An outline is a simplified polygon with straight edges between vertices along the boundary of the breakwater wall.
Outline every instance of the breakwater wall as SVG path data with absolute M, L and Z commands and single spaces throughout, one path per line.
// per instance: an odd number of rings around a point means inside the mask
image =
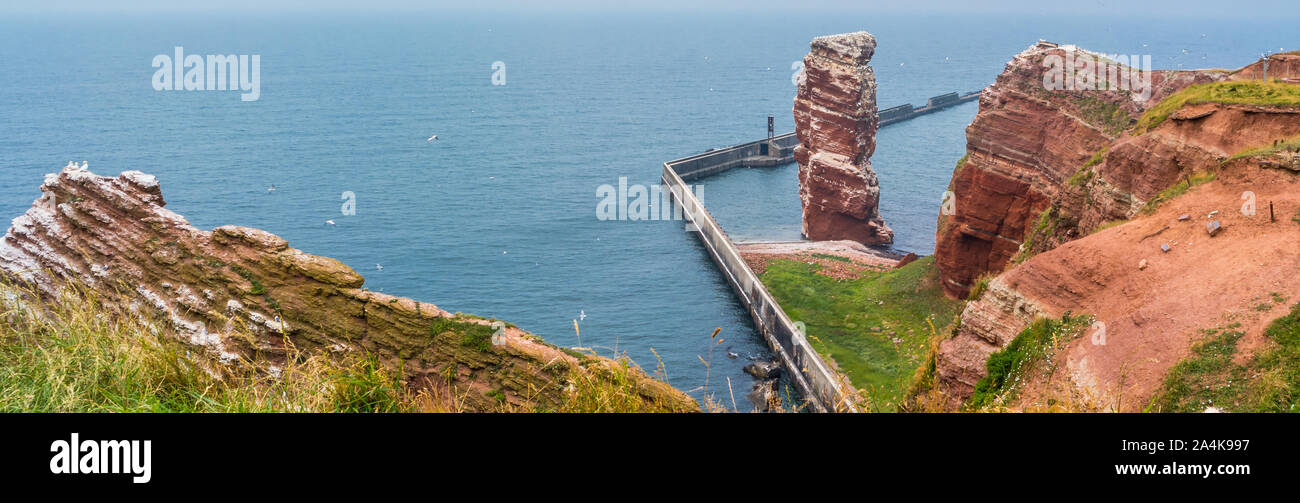
M 692 156 L 672 161 L 676 173 L 684 180 L 688 181 L 706 177 L 739 167 L 759 167 L 783 165 L 794 162 L 793 152 L 799 141 L 795 133 L 789 133 L 718 149 L 714 149 Z M 906 104 L 878 111 L 879 126 L 884 127 L 978 99 L 979 91 L 962 94 L 954 92 L 930 98 L 925 106 L 919 107 Z
M 713 149 L 697 155 L 672 161 L 676 173 L 684 180 L 691 180 L 705 177 L 738 167 L 752 167 L 775 166 L 793 162 L 793 150 L 800 142 L 793 132 L 770 138 L 719 149 Z
M 846 397 L 837 376 L 808 343 L 805 336 L 790 319 L 741 256 L 738 249 L 695 195 L 688 189 L 682 176 L 676 171 L 676 167 L 689 162 L 694 158 L 688 158 L 664 163 L 662 180 L 676 203 L 682 206 L 683 213 L 691 225 L 688 229 L 692 229 L 753 319 L 755 325 L 770 349 L 776 354 L 796 388 L 804 396 L 812 411 L 819 412 L 857 412 L 856 408 Z
M 947 108 L 978 99 L 980 94 L 979 90 L 962 94 L 954 92 L 930 98 L 925 106 L 919 107 L 914 107 L 910 103 L 878 111 L 879 126 L 882 127 L 939 111 Z

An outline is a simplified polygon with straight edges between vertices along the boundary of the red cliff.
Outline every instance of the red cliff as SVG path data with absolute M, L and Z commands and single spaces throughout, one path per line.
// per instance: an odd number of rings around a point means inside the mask
M 869 245 L 893 243 L 893 232 L 884 222 L 878 211 L 879 189 L 877 177 L 868 160 L 874 152 L 877 125 L 874 72 L 868 64 L 876 46 L 874 37 L 865 31 L 815 38 L 811 44 L 811 51 L 805 58 L 793 110 L 799 144 L 793 153 L 799 165 L 800 195 L 803 215 L 802 230 L 805 237 L 812 240 L 851 240 Z
M 1253 99 L 1248 92 L 1212 99 L 1199 88 L 1174 95 L 1194 84 L 1212 82 L 1232 93 L 1237 81 L 1265 75 L 1262 61 L 1236 71 L 1152 72 L 1150 95 L 1124 91 L 1051 91 L 1044 87 L 1042 58 L 1081 50 L 1042 43 L 1018 55 L 982 95 L 979 114 L 968 128 L 968 157 L 955 171 L 951 187 L 956 196 L 956 215 L 940 217 L 936 258 L 948 294 L 964 297 L 981 275 L 991 276 L 980 297 L 966 305 L 955 335 L 939 344 L 935 368 L 937 386 L 955 408 L 971 395 L 992 353 L 1005 347 L 1036 318 L 1086 314 L 1097 323 L 1057 352 L 1046 375 L 1025 379 L 1017 408 L 1031 410 L 1062 397 L 1082 398 L 1095 410 L 1136 410 L 1150 401 L 1168 370 L 1188 353 L 1198 330 L 1235 323 L 1245 334 L 1241 346 L 1248 351 L 1263 344 L 1262 328 L 1276 315 L 1261 309 L 1260 292 L 1269 292 L 1276 299 L 1300 297 L 1300 284 L 1293 273 L 1300 264 L 1300 237 L 1282 217 L 1299 212 L 1300 156 L 1284 140 L 1300 137 L 1300 108 L 1282 100 Z M 1261 85 L 1287 87 L 1286 74 L 1298 58 L 1286 53 L 1270 58 L 1267 73 L 1274 83 Z M 1244 199 L 1274 206 L 1277 218 L 1244 210 Z M 1212 239 L 1204 230 L 1209 221 L 1221 222 L 1225 230 Z M 1194 179 L 1205 186 L 1177 187 Z
M 954 297 L 964 297 L 981 274 L 1001 272 L 1021 251 L 1022 245 L 1033 246 L 1025 237 L 1082 166 L 1117 139 L 1148 106 L 1193 83 L 1226 79 L 1228 72 L 1151 72 L 1150 93 L 1141 93 L 1130 90 L 1048 90 L 1044 80 L 1046 57 L 1066 58 L 1085 56 L 1100 59 L 1098 55 L 1070 46 L 1040 43 L 1013 57 L 995 83 L 981 92 L 979 113 L 967 129 L 967 155 L 955 170 L 951 183 L 955 214 L 940 217 L 936 240 L 936 258 L 946 293 Z M 1093 73 L 1094 83 L 1107 81 L 1107 71 Z M 1123 71 L 1130 67 L 1114 65 Z

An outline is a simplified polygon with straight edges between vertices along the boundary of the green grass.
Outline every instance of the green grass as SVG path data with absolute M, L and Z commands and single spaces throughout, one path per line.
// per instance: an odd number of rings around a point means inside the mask
M 495 330 L 492 326 L 472 322 L 460 321 L 450 317 L 439 317 L 432 321 L 429 328 L 429 333 L 432 338 L 447 332 L 452 332 L 459 335 L 459 344 L 466 347 L 472 347 L 481 351 L 487 351 L 491 349 L 491 338 Z
M 1284 139 L 1275 146 L 1271 144 L 1259 147 L 1247 149 L 1234 154 L 1223 162 L 1226 163 L 1238 159 L 1248 157 L 1267 157 L 1279 152 L 1288 151 L 1293 151 L 1300 148 L 1300 136 Z
M 1146 203 L 1141 211 L 1144 214 L 1151 214 L 1161 205 L 1187 192 L 1193 187 L 1212 181 L 1216 178 L 1217 174 L 1213 172 L 1201 172 L 1199 173 L 1194 173 L 1184 179 L 1180 179 L 1171 186 L 1160 192 Z
M 1014 338 L 1008 346 L 991 354 L 986 363 L 987 375 L 978 381 L 972 395 L 966 403 L 969 409 L 979 409 L 994 405 L 1014 397 L 1017 391 L 1016 385 L 1032 366 L 1049 358 L 1057 348 L 1080 334 L 1083 328 L 1087 327 L 1093 318 L 1086 316 L 1071 316 L 1068 312 L 1059 320 L 1041 318 L 1037 319 Z
M 1095 176 L 1095 172 L 1091 168 L 1103 162 L 1108 154 L 1109 147 L 1104 147 L 1092 156 L 1067 182 L 1071 186 L 1081 187 L 1085 185 Z
M 1141 134 L 1154 128 L 1162 123 L 1175 112 L 1185 106 L 1206 103 L 1240 104 L 1265 106 L 1292 107 L 1300 106 L 1300 85 L 1283 83 L 1276 80 L 1267 82 L 1259 81 L 1240 81 L 1207 83 L 1192 85 L 1166 98 L 1145 112 L 1138 122 L 1134 130 L 1134 134 Z
M 275 372 L 265 365 L 218 366 L 192 357 L 194 349 L 186 347 L 149 320 L 133 316 L 120 316 L 103 308 L 94 292 L 69 288 L 60 298 L 34 303 L 32 293 L 0 283 L 0 387 L 0 412 L 391 412 L 416 410 L 415 397 L 402 385 L 401 372 L 389 370 L 372 357 L 338 358 L 292 354 Z
M 989 283 L 994 275 L 986 272 L 977 278 L 969 292 L 966 301 L 974 301 L 978 300 L 982 297 L 983 293 L 987 291 Z
M 1022 263 L 1036 254 L 1036 249 L 1042 242 L 1052 238 L 1061 227 L 1075 225 L 1074 221 L 1061 217 L 1059 206 L 1054 203 L 1040 214 L 1034 228 L 1027 233 L 1023 241 L 1023 247 L 1011 261 L 1016 264 Z
M 164 321 L 150 319 L 146 313 L 125 316 L 102 304 L 96 292 L 79 286 L 68 287 L 59 298 L 42 298 L 29 289 L 15 287 L 0 277 L 0 412 L 466 412 L 460 391 L 413 389 L 405 382 L 403 369 L 384 365 L 376 355 L 360 354 L 303 353 L 289 344 L 283 357 L 252 362 L 241 358 L 226 365 L 202 356 L 203 350 L 181 342 Z M 536 391 L 558 396 L 558 404 L 543 410 L 526 396 L 522 405 L 510 403 L 506 392 L 498 387 L 485 392 L 494 405 L 488 412 L 676 412 L 699 410 L 694 403 L 685 403 L 667 390 L 647 385 L 649 377 L 626 358 L 604 360 L 578 354 L 581 365 L 551 362 L 561 379 L 560 387 Z M 441 317 L 430 325 L 430 334 L 457 333 L 461 344 L 481 349 L 490 344 L 492 327 Z M 456 380 L 455 365 L 445 367 L 448 386 Z M 231 333 L 231 339 L 254 339 L 250 333 Z
M 1239 324 L 1201 331 L 1203 339 L 1192 347 L 1192 355 L 1177 364 L 1167 373 L 1161 388 L 1153 398 L 1147 410 L 1162 412 L 1201 412 L 1211 405 L 1230 412 L 1297 412 L 1297 401 L 1300 397 L 1300 304 L 1295 304 L 1288 314 L 1274 320 L 1265 330 L 1264 336 L 1270 341 L 1244 364 L 1237 363 L 1237 343 L 1244 333 L 1238 330 Z M 1275 294 L 1274 302 L 1285 298 Z
M 1074 105 L 1083 119 L 1090 124 L 1096 126 L 1112 136 L 1118 136 L 1129 124 L 1130 118 L 1127 112 L 1116 103 L 1085 95 L 1071 96 L 1069 101 Z
M 924 257 L 901 268 L 882 272 L 868 272 L 856 280 L 837 280 L 818 274 L 819 266 L 791 260 L 778 260 L 769 265 L 761 279 L 792 320 L 805 322 L 811 345 L 821 354 L 832 359 L 854 387 L 866 392 L 874 409 L 880 411 L 894 411 L 904 399 L 912 378 L 927 357 L 937 333 L 947 333 L 947 328 L 955 321 L 963 302 L 946 298 L 942 290 L 932 257 Z
M 834 255 L 816 253 L 811 254 L 812 257 L 842 262 L 849 263 L 853 261 L 845 257 Z

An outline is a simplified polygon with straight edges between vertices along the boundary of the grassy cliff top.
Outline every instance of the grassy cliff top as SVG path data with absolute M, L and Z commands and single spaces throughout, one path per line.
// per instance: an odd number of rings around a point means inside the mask
M 1284 83 L 1276 80 L 1266 82 L 1262 81 L 1237 81 L 1196 84 L 1171 95 L 1145 112 L 1136 125 L 1133 133 L 1140 134 L 1150 130 L 1162 123 L 1175 112 L 1185 106 L 1208 103 L 1234 104 L 1283 107 L 1300 107 L 1300 85 Z

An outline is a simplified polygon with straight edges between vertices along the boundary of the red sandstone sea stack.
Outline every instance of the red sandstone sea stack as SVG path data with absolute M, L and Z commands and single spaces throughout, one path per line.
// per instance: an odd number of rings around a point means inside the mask
M 878 123 L 875 96 L 876 84 L 873 70 L 869 65 L 876 44 L 873 36 L 866 31 L 815 38 L 811 44 L 811 51 L 805 58 L 793 109 L 799 143 L 794 152 L 798 165 L 803 218 L 802 233 L 810 240 L 850 240 L 872 245 L 893 243 L 893 233 L 878 212 L 879 188 L 876 175 L 869 162 L 875 147 L 875 135 Z

